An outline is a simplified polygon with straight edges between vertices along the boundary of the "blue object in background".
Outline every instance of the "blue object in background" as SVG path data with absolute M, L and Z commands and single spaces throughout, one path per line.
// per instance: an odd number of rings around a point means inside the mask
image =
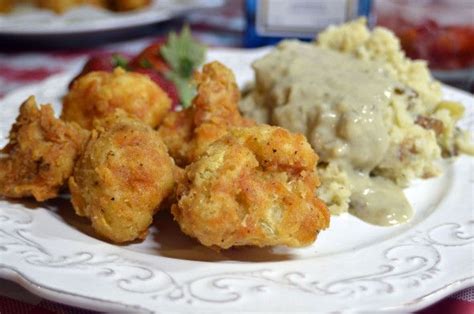
M 273 45 L 285 38 L 297 38 L 303 40 L 310 40 L 314 38 L 318 30 L 315 30 L 311 36 L 286 36 L 288 35 L 278 36 L 264 35 L 258 33 L 257 16 L 257 10 L 259 10 L 260 0 L 245 0 L 244 5 L 245 18 L 246 26 L 243 41 L 243 45 L 246 47 L 256 47 L 268 45 Z M 352 19 L 358 16 L 364 16 L 368 17 L 370 23 L 370 15 L 372 8 L 372 0 L 346 0 L 346 7 L 350 3 L 354 8 L 353 12 L 350 16 L 346 16 L 347 20 Z M 308 4 L 322 3 L 326 2 L 331 5 L 331 0 L 313 0 L 313 3 L 309 0 Z M 319 17 L 315 16 L 315 20 Z M 266 0 L 269 2 L 273 0 Z

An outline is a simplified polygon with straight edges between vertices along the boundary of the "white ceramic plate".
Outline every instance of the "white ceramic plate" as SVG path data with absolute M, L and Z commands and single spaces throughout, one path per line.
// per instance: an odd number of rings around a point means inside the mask
M 122 310 L 152 312 L 294 311 L 325 312 L 334 311 L 417 310 L 474 283 L 473 259 L 474 227 L 473 210 L 474 158 L 462 156 L 456 159 L 443 162 L 444 174 L 438 178 L 415 182 L 406 192 L 417 214 L 410 223 L 395 227 L 379 227 L 367 224 L 348 215 L 333 218 L 329 229 L 321 233 L 316 243 L 304 249 L 272 248 L 239 248 L 218 252 L 205 248 L 180 233 L 169 213 L 161 212 L 157 215 L 151 233 L 145 242 L 123 246 L 112 245 L 94 238 L 87 220 L 75 216 L 66 198 L 40 204 L 31 202 L 14 202 L 0 199 L 0 276 L 15 281 L 38 295 L 56 301 L 97 310 Z M 60 109 L 60 98 L 75 72 L 55 76 L 43 83 L 18 90 L 1 101 L 0 131 L 1 145 L 5 144 L 5 137 L 16 116 L 19 104 L 30 94 L 35 94 L 40 102 L 52 102 L 56 109 Z M 209 60 L 220 60 L 233 68 L 240 84 L 253 79 L 249 63 L 266 51 L 210 50 Z M 446 86 L 444 90 L 446 98 L 461 101 L 469 112 L 460 125 L 473 129 L 474 97 Z
M 83 6 L 71 9 L 63 14 L 58 15 L 49 10 L 34 8 L 30 5 L 25 5 L 21 6 L 9 14 L 0 14 L 0 35 L 53 35 L 94 32 L 133 27 L 147 25 L 152 23 L 164 21 L 196 9 L 211 8 L 222 5 L 224 0 L 152 0 L 151 5 L 141 10 L 119 13 L 93 7 L 89 6 Z

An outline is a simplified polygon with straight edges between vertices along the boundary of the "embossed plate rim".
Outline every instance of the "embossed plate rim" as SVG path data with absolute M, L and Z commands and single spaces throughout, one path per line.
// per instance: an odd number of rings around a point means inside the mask
M 98 310 L 121 310 L 150 312 L 187 311 L 199 310 L 214 312 L 242 310 L 274 310 L 290 306 L 295 310 L 318 311 L 390 310 L 413 311 L 428 305 L 451 293 L 474 284 L 473 260 L 472 251 L 474 240 L 474 220 L 472 216 L 472 201 L 467 193 L 474 185 L 473 158 L 461 157 L 452 166 L 454 176 L 452 190 L 457 193 L 449 193 L 432 215 L 400 235 L 354 252 L 346 252 L 330 256 L 303 260 L 255 263 L 215 263 L 179 260 L 131 251 L 89 238 L 57 222 L 43 205 L 35 210 L 25 209 L 23 205 L 0 200 L 0 277 L 15 281 L 34 293 L 55 301 Z M 53 76 L 44 82 L 15 91 L 0 102 L 0 106 L 25 97 L 25 93 L 35 93 L 44 88 L 50 88 L 70 79 L 75 71 Z M 212 49 L 212 54 L 236 67 L 242 62 L 246 64 L 265 50 L 241 51 L 234 49 Z M 472 129 L 474 97 L 451 88 L 444 88 L 446 94 L 468 101 L 469 109 L 468 123 Z M 16 108 L 2 106 L 3 112 L 0 121 L 16 116 Z M 260 297 L 269 297 L 273 302 L 260 302 Z M 96 288 L 92 293 L 89 283 L 93 283 Z M 456 211 L 452 211 L 452 204 L 457 205 Z M 449 266 L 456 261 L 456 269 Z

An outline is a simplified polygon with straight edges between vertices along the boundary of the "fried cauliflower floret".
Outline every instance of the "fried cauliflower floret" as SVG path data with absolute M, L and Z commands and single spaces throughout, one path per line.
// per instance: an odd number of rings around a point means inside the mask
M 201 73 L 197 73 L 195 79 L 197 83 L 197 95 L 193 100 L 191 108 L 178 112 L 170 112 L 165 118 L 159 132 L 169 150 L 171 156 L 176 160 L 179 165 L 186 165 L 195 160 L 206 150 L 209 145 L 226 134 L 230 127 L 247 126 L 255 125 L 253 121 L 243 118 L 238 109 L 240 94 L 235 78 L 230 69 L 218 62 L 212 62 L 205 65 Z
M 74 173 L 69 182 L 73 206 L 78 215 L 88 217 L 97 233 L 109 240 L 116 243 L 132 241 L 136 239 L 143 239 L 146 235 L 154 213 L 158 210 L 160 203 L 172 192 L 174 185 L 174 164 L 157 132 L 150 127 L 137 120 L 120 115 L 116 115 L 101 122 L 97 129 L 92 131 L 92 136 L 75 168 Z
M 229 127 L 247 126 L 254 125 L 253 121 L 243 118 L 239 111 L 240 92 L 234 76 L 231 70 L 218 62 L 213 62 L 204 66 L 202 73 L 198 73 L 196 76 L 198 87 L 198 92 L 193 101 L 194 111 L 194 144 L 190 153 L 192 161 L 204 153 L 210 144 L 227 134 Z
M 89 135 L 88 131 L 82 129 L 74 123 L 67 123 L 54 117 L 54 112 L 50 105 L 43 105 L 38 108 L 34 97 L 30 97 L 21 105 L 19 115 L 9 134 L 9 143 L 1 150 L 0 161 L 0 194 L 7 197 L 18 198 L 32 196 L 38 201 L 42 201 L 56 197 L 60 189 L 72 173 L 74 165 Z
M 171 100 L 164 91 L 145 75 L 138 73 L 127 72 L 120 68 L 116 68 L 112 73 L 100 71 L 88 73 L 74 81 L 69 92 L 65 97 L 63 104 L 63 110 L 61 118 L 67 121 L 75 121 L 83 127 L 87 129 L 92 129 L 94 120 L 103 118 L 120 108 L 126 112 L 131 116 L 144 122 L 152 127 L 157 127 L 171 107 Z
M 185 169 L 184 179 L 178 184 L 177 191 L 178 202 L 172 208 L 172 213 L 184 233 L 196 238 L 204 245 L 228 248 L 233 246 L 252 245 L 258 246 L 285 245 L 293 247 L 307 246 L 314 241 L 319 231 L 329 226 L 329 214 L 327 208 L 314 194 L 319 182 L 316 172 L 317 155 L 313 151 L 303 135 L 296 135 L 282 128 L 261 125 L 254 127 L 233 129 L 225 136 L 212 144 L 200 158 Z

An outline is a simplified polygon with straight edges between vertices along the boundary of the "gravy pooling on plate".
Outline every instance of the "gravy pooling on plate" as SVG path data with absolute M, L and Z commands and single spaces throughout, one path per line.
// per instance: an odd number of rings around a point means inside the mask
M 364 220 L 379 225 L 390 225 L 404 222 L 412 216 L 412 210 L 399 186 L 384 177 L 371 177 L 370 173 L 381 162 L 388 151 L 390 126 L 388 109 L 390 96 L 398 85 L 396 81 L 392 80 L 378 64 L 365 62 L 340 53 L 297 41 L 286 41 L 270 54 L 254 63 L 257 77 L 265 77 L 263 89 L 267 90 L 262 99 L 263 104 L 268 108 L 272 107 L 271 122 L 289 129 L 304 133 L 324 163 L 332 163 L 343 170 L 346 174 L 352 189 L 350 212 Z M 335 64 L 344 64 L 344 67 L 336 67 Z

